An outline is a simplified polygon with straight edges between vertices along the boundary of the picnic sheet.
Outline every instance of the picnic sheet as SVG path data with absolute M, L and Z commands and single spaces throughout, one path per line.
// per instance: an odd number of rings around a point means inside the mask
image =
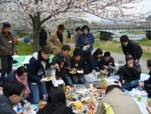
M 14 55 L 13 58 L 13 60 L 17 61 L 13 64 L 13 69 L 17 69 L 20 65 L 21 66 L 25 64 L 28 64 L 30 59 L 32 56 L 33 55 Z M 49 62 L 51 63 L 54 56 L 55 55 L 50 55 L 49 58 Z
M 66 94 L 67 96 L 68 104 L 69 106 L 78 105 L 80 110 L 73 108 L 73 110 L 79 114 L 82 114 L 86 112 L 92 111 L 92 112 L 96 110 L 97 99 L 98 101 L 99 97 L 96 95 L 98 95 L 97 90 L 93 90 L 91 87 L 87 88 L 83 85 L 76 85 L 75 88 L 65 88 L 69 90 L 68 91 Z M 146 96 L 144 91 L 144 93 L 139 92 L 139 90 L 135 89 L 131 90 L 133 91 L 127 91 L 126 93 L 132 96 L 132 98 L 138 105 L 142 113 L 143 114 L 148 114 L 148 112 L 146 108 L 147 102 L 147 94 Z M 31 55 L 25 56 L 26 55 L 22 55 L 20 56 L 17 55 L 13 56 L 13 59 L 17 61 L 17 63 L 13 64 L 13 69 L 15 69 L 24 64 L 28 64 L 31 57 Z M 144 74 L 142 72 L 140 81 L 148 80 L 149 76 L 150 75 Z M 118 76 L 112 76 L 107 80 L 117 80 L 118 78 Z M 52 62 L 53 55 L 51 55 L 50 58 L 50 62 Z M 138 96 L 140 97 L 141 95 L 141 100 L 138 100 Z M 138 95 L 134 95 L 134 93 L 138 93 Z M 89 75 L 93 75 L 95 73 L 93 73 Z M 72 98 L 71 96 L 72 94 Z M 82 103 L 81 101 L 82 99 Z M 81 107 L 83 108 L 80 108 Z

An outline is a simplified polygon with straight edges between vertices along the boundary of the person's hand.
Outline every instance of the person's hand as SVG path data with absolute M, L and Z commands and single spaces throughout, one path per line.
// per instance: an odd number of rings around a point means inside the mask
M 77 71 L 77 69 L 76 68 L 72 68 L 73 71 Z
M 151 106 L 147 106 L 147 111 L 148 109 L 149 114 L 151 114 Z
M 102 66 L 105 68 L 103 69 L 107 69 L 106 70 L 110 68 L 106 65 Z
M 87 45 L 85 46 L 83 46 L 82 50 L 85 51 L 88 49 Z
M 122 84 L 125 84 L 125 80 L 122 80 Z
M 140 62 L 136 59 L 135 62 L 137 64 Z
M 144 87 L 144 82 L 139 82 L 139 86 Z
M 85 46 L 88 48 L 91 46 L 89 44 Z
M 59 69 L 59 65 L 57 63 L 54 65 L 56 69 Z

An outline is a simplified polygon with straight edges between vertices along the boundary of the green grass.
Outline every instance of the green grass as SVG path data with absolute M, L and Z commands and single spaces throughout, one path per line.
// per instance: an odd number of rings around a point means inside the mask
M 146 37 L 145 39 L 138 41 L 137 41 L 140 45 L 147 46 L 151 47 L 151 40 L 148 40 Z
M 27 43 L 20 42 L 17 46 L 16 48 L 17 48 L 18 55 L 31 55 L 33 53 L 33 49 L 31 44 L 27 44 Z
M 94 47 L 96 48 L 100 48 L 104 50 L 114 52 L 123 54 L 121 53 L 123 53 L 122 50 L 121 45 L 119 41 L 101 41 L 98 39 L 96 39 L 95 42 Z M 17 50 L 19 55 L 31 55 L 33 53 L 33 49 L 31 44 L 24 43 L 20 42 L 17 46 Z M 151 40 L 143 39 L 145 40 L 136 41 L 142 46 L 151 47 L 150 44 L 151 46 Z M 151 52 L 146 50 L 144 50 L 143 57 L 147 59 L 150 58 L 151 58 Z M 71 56 L 73 53 L 73 49 L 71 49 L 70 54 Z

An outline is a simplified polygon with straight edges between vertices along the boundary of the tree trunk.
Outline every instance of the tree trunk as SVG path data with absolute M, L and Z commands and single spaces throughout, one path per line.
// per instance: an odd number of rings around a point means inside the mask
M 34 51 L 35 51 L 39 50 L 40 46 L 39 45 L 39 36 L 41 28 L 40 20 L 40 16 L 34 16 L 33 21 L 33 47 Z

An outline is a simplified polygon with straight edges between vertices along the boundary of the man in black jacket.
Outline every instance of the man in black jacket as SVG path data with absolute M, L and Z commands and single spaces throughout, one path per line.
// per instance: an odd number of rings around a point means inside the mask
M 144 81 L 145 82 L 141 82 L 140 81 L 139 86 L 146 88 L 144 89 L 148 92 L 148 96 L 150 99 L 151 95 L 151 59 L 150 59 L 148 60 L 147 61 L 147 66 L 149 70 L 149 75 L 150 75 L 149 79 Z
M 141 57 L 143 52 L 141 46 L 140 46 L 136 43 L 130 40 L 129 39 L 127 35 L 122 35 L 124 36 L 121 36 L 120 40 L 123 52 L 125 56 L 125 57 L 131 55 L 134 59 L 135 65 L 141 72 L 140 64 L 139 66 L 139 61 Z
M 62 52 L 55 56 L 53 60 L 52 65 L 54 65 L 56 69 L 56 78 L 59 79 L 59 78 L 63 79 L 66 85 L 72 86 L 73 84 L 72 79 L 71 81 L 71 76 L 69 75 L 69 71 L 71 68 L 71 59 L 69 54 L 70 48 L 70 46 L 68 45 L 64 45 L 62 48 Z
M 45 27 L 43 27 L 40 33 L 39 38 L 40 38 L 39 43 L 41 48 L 44 46 L 46 46 L 47 34 L 46 29 L 45 31 Z
M 80 49 L 76 48 L 73 53 L 73 56 L 71 60 L 71 67 L 74 72 L 75 70 L 75 73 L 71 73 L 71 75 L 73 82 L 77 84 L 78 83 L 83 83 L 81 84 L 85 83 L 84 72 L 84 61 L 82 57 L 82 51 Z M 78 72 L 79 71 L 81 72 Z
M 16 105 L 17 104 L 22 100 L 23 96 L 23 92 L 25 87 L 24 86 L 22 83 L 16 81 L 12 81 L 7 83 L 4 85 L 4 95 L 1 95 L 0 98 L 0 114 L 17 114 L 13 109 L 13 105 Z
M 138 82 L 140 78 L 140 73 L 134 66 L 134 62 L 133 58 L 129 56 L 129 57 L 126 58 L 126 65 L 122 66 L 118 71 L 117 74 L 120 75 L 120 80 L 124 89 L 132 90 L 130 89 L 134 88 L 138 86 Z

